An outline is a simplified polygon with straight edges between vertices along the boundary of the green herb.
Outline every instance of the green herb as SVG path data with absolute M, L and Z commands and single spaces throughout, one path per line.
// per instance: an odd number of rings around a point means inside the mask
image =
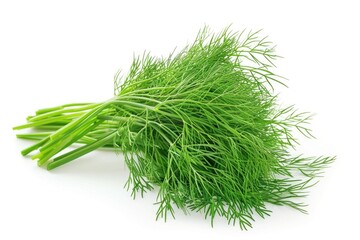
M 227 29 L 218 34 L 211 34 L 206 28 L 200 31 L 195 41 L 178 53 L 165 58 L 157 58 L 146 54 L 134 59 L 128 75 L 123 79 L 118 72 L 115 77 L 115 96 L 104 103 L 70 104 L 38 111 L 35 116 L 29 117 L 27 124 L 19 126 L 14 129 L 32 128 L 43 130 L 37 133 L 17 134 L 21 138 L 39 140 L 36 144 L 22 151 L 23 156 L 38 150 L 32 158 L 38 160 L 38 164 L 50 170 L 80 157 L 100 147 L 111 147 L 124 154 L 130 175 L 125 187 L 132 190 L 132 195 L 145 192 L 159 186 L 157 217 L 174 216 L 174 206 L 184 210 L 202 211 L 212 224 L 216 215 L 227 218 L 229 223 L 238 223 L 243 230 L 251 226 L 254 214 L 264 217 L 271 213 L 266 204 L 286 205 L 305 213 L 301 199 L 306 193 L 306 189 L 314 184 L 313 180 L 321 174 L 323 169 L 333 161 L 334 157 L 307 157 L 289 154 L 298 144 L 292 133 L 295 129 L 308 137 L 312 137 L 308 124 L 311 115 L 304 113 L 299 113 L 292 107 L 281 108 L 273 91 L 273 83 L 283 84 L 283 79 L 272 72 L 273 61 L 277 59 L 273 45 L 265 38 L 259 38 L 259 32 L 235 33 Z M 62 152 L 75 143 L 83 144 L 67 153 Z

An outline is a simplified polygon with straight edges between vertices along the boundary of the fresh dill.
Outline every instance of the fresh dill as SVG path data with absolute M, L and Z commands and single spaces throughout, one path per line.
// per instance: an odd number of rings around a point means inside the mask
M 298 144 L 292 133 L 295 129 L 308 137 L 312 137 L 308 124 L 311 115 L 297 112 L 293 107 L 280 108 L 274 93 L 274 85 L 283 83 L 283 79 L 272 72 L 277 56 L 271 43 L 258 32 L 232 32 L 228 28 L 217 34 L 211 33 L 207 27 L 199 32 L 195 41 L 178 53 L 165 58 L 154 57 L 148 54 L 135 58 L 127 75 L 123 80 L 118 73 L 115 78 L 115 96 L 104 103 L 69 104 L 37 111 L 35 115 L 28 117 L 27 123 L 14 129 L 33 128 L 42 130 L 35 133 L 17 134 L 21 138 L 36 140 L 35 144 L 22 151 L 23 156 L 38 150 L 32 158 L 37 159 L 39 165 L 52 169 L 76 159 L 100 147 L 109 147 L 123 153 L 130 173 L 126 186 L 134 197 L 159 185 L 157 217 L 174 216 L 174 207 L 185 210 L 202 211 L 212 224 L 216 216 L 225 217 L 229 223 L 238 224 L 242 230 L 251 227 L 254 214 L 264 217 L 270 214 L 267 203 L 289 206 L 303 212 L 304 205 L 299 198 L 305 196 L 307 188 L 313 185 L 315 180 L 334 159 L 333 157 L 309 157 L 289 154 Z M 82 144 L 73 150 L 66 153 L 62 151 L 75 143 Z

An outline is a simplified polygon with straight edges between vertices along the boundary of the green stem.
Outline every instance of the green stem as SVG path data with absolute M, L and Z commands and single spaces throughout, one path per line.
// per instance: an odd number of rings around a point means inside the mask
M 65 121 L 61 121 L 65 118 L 73 118 L 81 116 L 81 114 L 77 113 L 73 113 L 75 114 L 70 114 L 65 116 L 55 117 L 47 119 L 37 121 L 33 122 L 29 122 L 29 123 L 17 126 L 12 129 L 17 130 L 33 127 L 34 127 L 51 123 L 55 122 L 59 123 L 63 123 L 65 124 L 69 122 Z
M 41 109 L 37 111 L 36 110 L 36 115 L 44 114 L 45 113 L 63 109 L 67 107 L 71 107 L 82 106 L 92 104 L 90 103 L 70 103 L 72 104 L 67 104 L 55 107 Z
M 83 146 L 74 150 L 60 156 L 56 158 L 51 162 L 47 165 L 47 169 L 50 170 L 60 166 L 71 161 L 80 157 L 105 145 L 112 139 L 114 138 L 117 132 L 118 131 L 115 131 L 105 137 L 90 144 L 86 145 Z
M 29 118 L 28 120 L 32 122 L 44 119 L 48 119 L 49 117 L 58 116 L 65 116 L 62 114 L 67 113 L 82 112 L 87 110 L 92 109 L 98 105 L 99 104 L 90 104 L 88 105 L 75 108 L 68 108 L 51 111 L 45 113 L 39 114 L 38 114 L 35 116 Z M 67 116 L 69 115 L 64 115 Z
M 50 132 L 42 132 L 40 133 L 32 133 L 20 134 L 16 134 L 16 137 L 21 139 L 36 140 L 40 140 L 44 138 L 45 137 L 49 136 L 52 133 Z
M 48 136 L 37 143 L 21 151 L 21 153 L 24 157 L 25 156 L 31 152 L 37 149 L 45 143 L 51 138 Z
M 52 140 L 40 148 L 40 153 L 34 156 L 33 158 L 39 158 L 38 163 L 40 166 L 42 165 L 54 155 L 69 146 L 77 141 L 89 132 L 96 128 L 102 121 L 100 120 L 89 125 L 85 125 L 81 128 L 80 129 L 76 129 L 76 131 L 71 131 L 67 133 L 64 137 L 66 136 L 66 138 L 58 138 L 53 140 L 50 135 L 50 138 Z

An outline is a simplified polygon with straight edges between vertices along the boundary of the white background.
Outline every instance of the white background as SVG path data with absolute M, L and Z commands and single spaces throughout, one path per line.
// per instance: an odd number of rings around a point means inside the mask
M 359 135 L 359 41 L 359 8 L 354 1 L 235 1 L 127 1 L 13 1 L 0 2 L 0 232 L 0 239 L 121 239 L 125 238 L 140 239 L 314 239 L 334 238 L 359 239 Z M 175 220 L 155 221 L 156 206 L 154 206 L 156 191 L 150 193 L 143 199 L 132 200 L 129 193 L 123 188 L 128 172 L 121 157 L 109 152 L 96 152 L 51 172 L 38 168 L 35 162 L 21 156 L 19 151 L 31 143 L 27 141 L 16 140 L 13 125 L 24 123 L 25 117 L 39 108 L 71 102 L 104 101 L 112 96 L 112 81 L 114 73 L 120 68 L 127 70 L 134 53 L 139 54 L 148 49 L 155 55 L 166 55 L 177 46 L 181 47 L 193 40 L 198 30 L 206 24 L 216 31 L 220 30 L 231 23 L 234 30 L 251 29 L 264 29 L 263 33 L 278 45 L 277 52 L 285 58 L 277 62 L 277 72 L 289 79 L 289 89 L 279 88 L 283 103 L 296 104 L 299 109 L 317 113 L 312 126 L 317 140 L 305 140 L 299 150 L 307 154 L 337 155 L 337 160 L 306 199 L 309 214 L 305 215 L 285 207 L 271 207 L 273 214 L 264 220 L 257 219 L 252 230 L 242 232 L 238 227 L 228 226 L 222 218 L 217 220 L 213 229 L 201 214 L 193 213 L 187 216 L 178 211 Z

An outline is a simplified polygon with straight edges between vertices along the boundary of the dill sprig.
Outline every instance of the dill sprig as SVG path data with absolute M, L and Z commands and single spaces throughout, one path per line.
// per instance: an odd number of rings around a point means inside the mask
M 259 32 L 232 32 L 228 28 L 218 34 L 212 34 L 206 27 L 199 32 L 195 42 L 176 54 L 160 58 L 145 54 L 134 59 L 127 76 L 122 79 L 118 73 L 115 78 L 115 96 L 104 103 L 70 104 L 38 111 L 35 116 L 28 117 L 27 123 L 14 129 L 35 128 L 43 131 L 37 133 L 17 134 L 21 138 L 37 140 L 37 143 L 22 151 L 23 156 L 38 150 L 32 158 L 38 160 L 38 164 L 50 170 L 80 157 L 100 147 L 111 147 L 124 154 L 130 173 L 126 187 L 132 191 L 133 198 L 159 185 L 157 217 L 167 218 L 170 213 L 174 218 L 174 207 L 185 210 L 202 211 L 212 224 L 215 216 L 225 217 L 229 223 L 238 224 L 242 230 L 251 227 L 254 214 L 264 217 L 270 214 L 267 203 L 289 206 L 305 213 L 301 199 L 326 167 L 333 161 L 334 157 L 309 157 L 289 154 L 298 144 L 292 133 L 295 129 L 307 137 L 313 137 L 308 126 L 310 114 L 297 112 L 293 106 L 281 108 L 273 91 L 275 83 L 284 85 L 282 78 L 271 71 L 278 57 L 271 42 L 260 36 Z M 61 152 L 74 143 L 81 143 L 80 147 L 66 153 Z

